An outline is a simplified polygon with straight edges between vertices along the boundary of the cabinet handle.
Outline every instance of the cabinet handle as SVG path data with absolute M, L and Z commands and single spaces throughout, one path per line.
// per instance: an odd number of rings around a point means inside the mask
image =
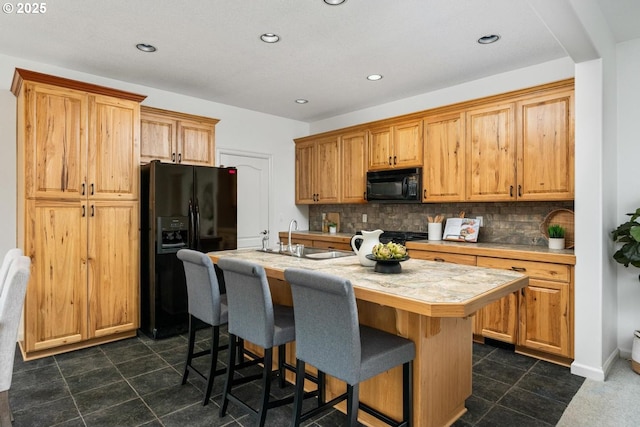
M 397 163 L 397 157 L 395 156 L 393 156 L 393 164 L 396 165 Z
M 90 195 L 94 195 L 94 184 L 93 182 L 90 186 L 91 189 L 90 194 Z
M 427 189 L 424 189 L 423 194 L 423 199 L 426 200 L 427 198 Z
M 81 195 L 85 196 L 83 195 L 85 195 L 85 186 L 86 186 L 84 182 L 83 182 L 81 186 Z
M 510 190 L 509 191 L 510 197 L 513 197 L 513 186 L 510 186 Z
M 389 165 L 392 165 L 392 158 L 393 157 L 389 156 L 389 160 L 388 161 Z
M 442 258 L 441 258 L 437 257 L 439 258 L 434 258 L 434 261 L 439 262 L 444 262 L 446 261 Z
M 181 163 L 181 153 L 179 153 L 178 156 L 178 163 Z
M 172 162 L 174 162 L 176 161 L 176 156 L 175 152 L 173 153 L 172 154 L 172 158 L 171 156 Z
M 82 209 L 82 215 L 80 216 L 85 217 L 86 215 L 86 208 L 83 204 Z
M 513 266 L 510 268 L 514 271 L 521 272 L 526 272 L 526 268 L 522 267 Z
M 518 185 L 518 197 L 521 197 L 522 195 L 522 186 L 520 185 Z
M 367 200 L 367 195 L 366 191 L 364 192 L 363 193 L 363 199 L 366 200 Z
M 94 205 L 92 205 L 91 208 L 91 217 L 94 217 L 95 216 L 95 212 Z

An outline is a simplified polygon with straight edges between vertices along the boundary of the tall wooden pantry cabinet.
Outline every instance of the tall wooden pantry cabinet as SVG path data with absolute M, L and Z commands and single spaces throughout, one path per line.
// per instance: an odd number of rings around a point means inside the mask
M 17 96 L 18 244 L 32 260 L 32 272 L 24 305 L 24 335 L 20 343 L 23 357 L 29 360 L 136 335 L 139 322 L 139 141 L 140 104 L 144 96 L 16 68 L 11 91 Z

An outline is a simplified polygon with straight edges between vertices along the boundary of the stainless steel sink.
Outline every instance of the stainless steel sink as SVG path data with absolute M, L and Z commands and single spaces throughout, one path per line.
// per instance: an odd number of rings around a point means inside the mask
M 321 260 L 332 259 L 350 256 L 354 256 L 356 254 L 351 251 L 347 251 L 331 249 L 308 247 L 304 247 L 303 252 L 300 256 L 294 252 L 286 251 L 288 250 L 281 251 L 270 249 L 263 250 L 258 248 L 257 252 L 262 252 L 305 258 L 315 260 Z

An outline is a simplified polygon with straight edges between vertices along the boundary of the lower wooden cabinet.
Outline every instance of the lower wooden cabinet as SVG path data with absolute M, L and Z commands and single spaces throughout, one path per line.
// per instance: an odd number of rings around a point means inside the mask
M 574 316 L 573 311 L 574 291 L 573 264 L 544 261 L 552 258 L 538 252 L 524 254 L 504 249 L 504 257 L 500 257 L 495 249 L 470 246 L 468 250 L 453 246 L 449 248 L 452 252 L 446 252 L 447 248 L 442 245 L 433 245 L 422 243 L 408 243 L 408 249 L 412 258 L 479 266 L 483 267 L 517 271 L 527 274 L 530 279 L 529 286 L 497 301 L 481 309 L 474 315 L 473 332 L 475 341 L 482 342 L 487 338 L 513 344 L 517 352 L 564 365 L 570 364 L 574 354 Z M 524 260 L 530 258 L 535 260 Z
M 568 360 L 573 358 L 573 317 L 572 268 L 568 265 L 545 262 L 529 261 L 478 256 L 477 265 L 482 267 L 506 269 L 523 272 L 529 276 L 530 280 L 529 286 L 482 309 L 479 314 L 480 326 L 478 333 L 482 336 L 516 344 L 516 351 L 540 357 L 548 354 L 550 360 L 566 364 Z
M 138 266 L 139 234 L 138 225 L 139 209 L 137 201 L 65 201 L 31 200 L 27 202 L 29 215 L 26 230 L 28 236 L 26 250 L 32 257 L 32 275 L 25 299 L 25 335 L 21 345 L 27 360 L 87 346 L 103 341 L 121 338 L 125 335 L 134 336 L 139 323 L 139 301 Z

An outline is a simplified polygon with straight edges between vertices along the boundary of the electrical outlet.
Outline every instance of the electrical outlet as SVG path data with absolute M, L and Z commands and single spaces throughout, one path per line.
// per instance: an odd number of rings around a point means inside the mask
M 478 222 L 480 227 L 483 227 L 484 225 L 483 217 L 481 216 L 477 216 L 476 219 Z
M 362 214 L 362 221 L 363 223 L 367 223 L 368 217 L 367 219 L 367 214 Z

